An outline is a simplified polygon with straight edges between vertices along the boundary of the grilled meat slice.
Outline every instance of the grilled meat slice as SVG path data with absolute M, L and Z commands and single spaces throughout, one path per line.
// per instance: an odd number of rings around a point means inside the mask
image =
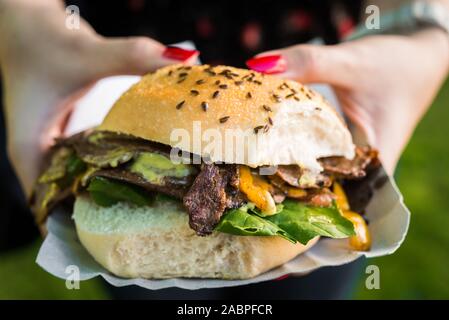
M 351 160 L 347 159 L 343 157 L 328 157 L 320 159 L 319 161 L 323 168 L 325 173 L 333 175 L 339 178 L 350 179 L 357 179 L 362 178 L 366 176 L 366 172 L 368 167 L 377 167 L 381 165 L 378 159 L 378 151 L 368 147 L 361 147 L 357 146 L 355 152 L 355 157 Z
M 184 197 L 183 202 L 189 214 L 189 223 L 191 228 L 197 232 L 197 234 L 203 236 L 211 233 L 226 209 L 239 207 L 243 202 L 243 198 L 236 187 L 238 184 L 238 172 L 235 165 L 224 165 L 220 167 L 213 164 L 203 164 L 200 172 L 193 183 L 190 189 Z
M 294 187 L 305 188 L 317 188 L 328 187 L 332 185 L 332 181 L 328 175 L 324 174 L 312 174 L 305 172 L 299 166 L 295 165 L 281 165 L 277 167 L 276 175 L 284 181 L 290 185 Z
M 193 176 L 188 176 L 181 178 L 166 176 L 158 183 L 151 182 L 147 180 L 139 174 L 122 168 L 116 168 L 114 169 L 109 169 L 99 170 L 93 173 L 90 177 L 98 176 L 134 184 L 143 188 L 149 191 L 162 193 L 179 199 L 182 199 L 188 190 L 193 181 Z

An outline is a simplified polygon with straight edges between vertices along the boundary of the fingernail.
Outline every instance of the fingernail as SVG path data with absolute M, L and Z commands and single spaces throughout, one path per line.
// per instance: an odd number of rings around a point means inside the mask
M 262 73 L 269 74 L 281 73 L 285 71 L 287 66 L 286 60 L 284 59 L 282 55 L 271 55 L 268 56 L 255 57 L 246 61 L 247 66 L 251 69 Z
M 169 59 L 181 61 L 185 61 L 194 56 L 199 54 L 199 51 L 195 50 L 188 50 L 177 47 L 169 47 L 171 46 L 167 47 L 166 48 L 163 53 L 163 57 Z
M 285 275 L 284 275 L 280 277 L 275 279 L 275 281 L 278 281 L 283 280 L 289 277 L 291 275 L 287 274 Z

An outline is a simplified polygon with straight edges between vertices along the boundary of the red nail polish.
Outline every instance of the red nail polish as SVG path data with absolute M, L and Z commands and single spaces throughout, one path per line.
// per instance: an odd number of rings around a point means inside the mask
M 174 60 L 185 61 L 194 56 L 199 54 L 199 51 L 195 50 L 188 50 L 177 47 L 166 47 L 165 51 L 163 53 L 163 57 Z
M 280 277 L 275 279 L 275 281 L 278 281 L 283 280 L 289 277 L 291 275 L 287 274 L 285 275 L 284 275 Z
M 271 55 L 268 56 L 255 57 L 246 61 L 247 66 L 251 69 L 259 72 L 267 74 L 271 74 L 280 73 L 285 71 L 287 66 L 286 61 L 281 55 Z

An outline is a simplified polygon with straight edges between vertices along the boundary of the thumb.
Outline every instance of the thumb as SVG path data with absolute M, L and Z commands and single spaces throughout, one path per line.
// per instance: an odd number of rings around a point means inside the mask
M 294 46 L 274 51 L 264 52 L 247 61 L 248 68 L 267 74 L 277 74 L 282 77 L 289 78 L 306 83 L 316 82 L 317 83 L 326 83 L 338 86 L 343 86 L 348 83 L 350 74 L 351 62 L 339 46 L 296 45 Z
M 172 47 L 167 47 L 160 43 L 152 39 L 145 37 L 130 37 L 128 38 L 101 38 L 95 41 L 86 57 L 87 70 L 90 70 L 92 79 L 119 74 L 143 74 L 167 65 L 178 63 L 192 64 L 196 62 L 199 54 L 198 50 L 188 50 Z

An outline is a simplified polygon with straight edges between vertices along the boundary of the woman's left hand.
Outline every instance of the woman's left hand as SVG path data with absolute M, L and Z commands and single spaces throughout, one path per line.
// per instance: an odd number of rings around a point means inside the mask
M 449 65 L 449 44 L 448 35 L 438 28 L 430 28 L 408 36 L 382 35 L 368 37 L 358 40 L 337 45 L 329 46 L 299 45 L 258 55 L 246 63 L 254 70 L 269 73 L 275 73 L 282 77 L 291 78 L 306 83 L 327 83 L 333 86 L 344 112 L 348 117 L 364 135 L 368 143 L 379 150 L 383 165 L 389 173 L 393 172 L 399 157 L 418 122 L 432 102 L 447 74 Z

